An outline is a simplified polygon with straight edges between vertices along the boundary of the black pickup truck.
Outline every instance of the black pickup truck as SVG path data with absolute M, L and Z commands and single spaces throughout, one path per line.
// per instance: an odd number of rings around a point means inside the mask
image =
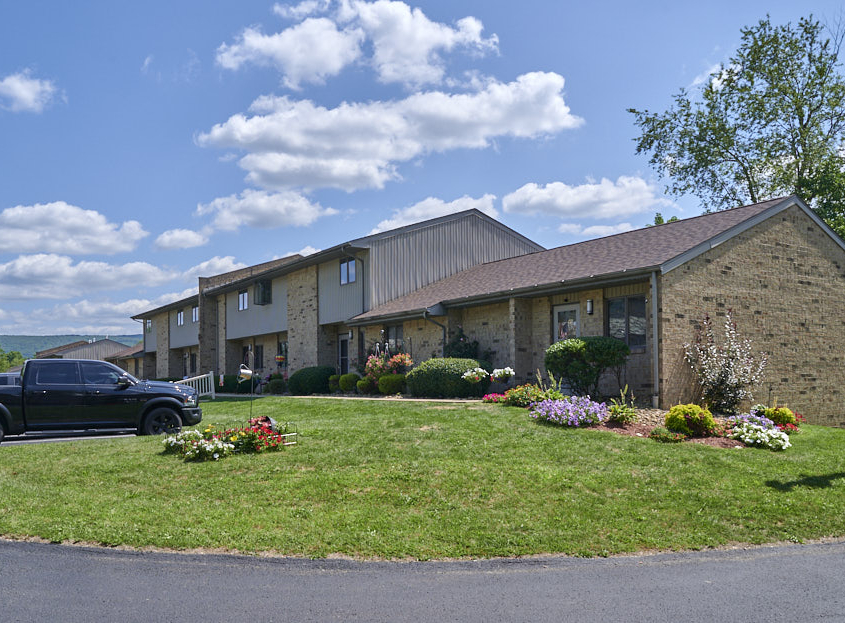
M 186 385 L 163 382 L 138 380 L 121 369 L 107 362 L 91 360 L 40 359 L 26 361 L 20 376 L 20 384 L 0 385 L 0 443 L 7 434 L 14 435 L 32 432 L 59 434 L 63 432 L 110 429 L 130 429 L 147 435 L 178 432 L 183 424 L 192 425 L 199 423 L 202 417 L 196 389 Z

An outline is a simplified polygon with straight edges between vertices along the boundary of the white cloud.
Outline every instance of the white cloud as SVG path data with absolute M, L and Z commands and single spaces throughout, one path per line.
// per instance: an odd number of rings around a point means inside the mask
M 75 254 L 113 254 L 133 250 L 141 239 L 148 235 L 137 221 L 127 221 L 119 225 L 109 222 L 104 215 L 92 210 L 86 210 L 60 201 L 50 203 L 8 208 L 0 212 L 0 252 L 17 253 L 41 252 Z
M 397 101 L 342 104 L 330 110 L 307 100 L 294 101 L 287 97 L 262 96 L 252 104 L 253 116 L 235 115 L 196 138 L 199 145 L 242 149 L 250 152 L 239 161 L 251 182 L 267 188 L 298 188 L 335 187 L 350 191 L 362 188 L 382 188 L 387 180 L 398 178 L 396 166 L 424 154 L 463 148 L 485 148 L 497 137 L 531 138 L 581 126 L 583 119 L 571 114 L 563 99 L 564 77 L 554 73 L 536 72 L 522 75 L 511 83 L 489 82 L 479 93 L 451 94 L 436 91 L 416 94 Z
M 465 196 L 450 202 L 444 202 L 441 198 L 429 197 L 411 206 L 395 211 L 389 219 L 383 220 L 368 233 L 372 234 L 397 228 L 414 223 L 474 208 L 494 218 L 498 218 L 498 213 L 493 206 L 495 195 L 487 194 L 477 199 Z
M 75 263 L 70 257 L 53 254 L 22 255 L 7 263 L 0 263 L 0 299 L 16 300 L 69 298 L 95 290 L 121 289 L 128 286 L 139 287 L 156 286 L 178 277 L 178 273 L 160 268 L 144 262 L 135 262 L 114 265 L 103 262 L 86 261 Z
M 328 11 L 331 4 L 331 0 L 304 0 L 297 5 L 280 4 L 278 3 L 273 6 L 273 12 L 283 18 L 294 20 L 300 20 L 308 16 Z
M 215 228 L 227 231 L 233 231 L 244 225 L 259 228 L 269 229 L 284 226 L 308 226 L 320 217 L 338 214 L 337 210 L 330 208 L 324 208 L 317 203 L 313 203 L 299 193 L 288 191 L 273 193 L 259 190 L 247 189 L 240 194 L 217 198 L 207 204 L 198 204 L 197 215 L 213 215 L 213 224 Z
M 226 69 L 237 69 L 246 62 L 274 65 L 282 73 L 284 85 L 297 89 L 301 82 L 321 82 L 363 57 L 363 43 L 371 43 L 372 57 L 368 60 L 382 83 L 398 82 L 410 87 L 443 83 L 446 65 L 441 55 L 457 48 L 467 49 L 476 54 L 498 51 L 498 36 L 482 37 L 483 25 L 476 17 L 465 17 L 457 21 L 454 26 L 432 21 L 420 10 L 400 1 L 380 0 L 369 2 L 358 0 L 344 0 L 334 3 L 324 0 L 306 0 L 295 5 L 275 4 L 273 12 L 286 19 L 305 20 L 276 34 L 265 35 L 256 27 L 246 28 L 235 43 L 228 45 L 224 43 L 218 48 L 217 62 Z M 331 16 L 313 17 L 318 14 L 326 14 L 333 5 L 338 7 Z
M 193 279 L 199 277 L 206 277 L 225 273 L 247 267 L 246 263 L 236 262 L 233 256 L 224 256 L 226 257 L 215 256 L 197 265 L 190 268 L 182 274 L 186 279 Z M 189 296 L 190 294 L 184 295 Z
M 566 234 L 576 235 L 588 238 L 602 237 L 634 230 L 635 228 L 631 223 L 625 222 L 614 225 L 597 225 L 585 227 L 579 224 L 569 223 L 561 224 L 558 228 L 558 232 Z
M 148 73 L 152 64 L 154 58 L 152 54 L 149 54 L 144 60 L 140 69 L 141 73 L 146 74 Z
M 286 86 L 297 89 L 301 82 L 321 83 L 328 77 L 336 75 L 360 56 L 363 33 L 355 28 L 339 30 L 334 22 L 326 18 L 309 18 L 299 24 L 273 35 L 265 35 L 255 28 L 246 28 L 237 42 L 231 45 L 223 44 L 217 50 L 216 60 L 223 68 L 235 70 L 245 63 L 275 66 L 283 75 L 283 81 Z
M 202 246 L 208 243 L 208 237 L 203 233 L 185 229 L 174 229 L 166 231 L 159 235 L 155 242 L 155 246 L 161 249 L 184 249 Z
M 610 219 L 646 212 L 658 207 L 674 206 L 672 202 L 659 196 L 657 187 L 641 178 L 630 176 L 620 176 L 616 182 L 603 178 L 598 182 L 590 182 L 577 186 L 570 186 L 561 182 L 555 182 L 542 186 L 535 183 L 529 183 L 504 197 L 502 201 L 504 211 L 508 213 L 541 214 L 563 217 L 579 216 Z
M 304 257 L 321 251 L 321 249 L 315 248 L 309 245 L 307 245 L 298 251 L 294 251 L 288 252 L 281 256 L 277 256 L 272 259 L 277 259 L 299 255 Z
M 445 72 L 444 63 L 440 53 L 452 51 L 456 47 L 467 48 L 477 53 L 494 52 L 498 50 L 498 39 L 495 34 L 488 38 L 482 37 L 483 24 L 475 17 L 466 17 L 457 21 L 455 29 L 445 24 L 431 21 L 419 8 L 412 8 L 404 2 L 382 0 L 367 2 L 353 0 L 343 4 L 339 14 L 340 19 L 359 25 L 373 45 L 372 63 L 381 82 L 398 82 L 414 87 L 442 82 Z
M 8 75 L 0 81 L 0 107 L 13 112 L 28 112 L 41 113 L 57 94 L 57 89 L 52 81 L 39 79 L 30 77 L 31 71 L 27 69 L 20 72 Z

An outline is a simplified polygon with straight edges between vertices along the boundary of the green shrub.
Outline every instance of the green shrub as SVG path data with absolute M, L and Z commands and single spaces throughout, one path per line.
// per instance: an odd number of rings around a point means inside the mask
M 365 377 L 357 381 L 356 385 L 358 393 L 366 395 L 374 393 L 375 389 L 375 385 L 373 381 L 370 377 Z
M 292 395 L 297 395 L 324 394 L 329 392 L 329 377 L 335 374 L 335 369 L 330 366 L 315 366 L 303 368 L 293 373 L 290 377 L 288 383 L 288 389 Z
M 624 388 L 620 390 L 620 399 L 611 399 L 609 409 L 609 421 L 624 424 L 633 423 L 637 421 L 638 415 L 636 408 L 634 406 L 634 399 L 632 394 L 630 400 L 628 397 L 628 387 L 626 384 Z
M 406 375 L 402 374 L 388 374 L 380 377 L 378 383 L 378 389 L 381 394 L 390 395 L 400 393 L 404 390 L 406 382 Z
M 481 366 L 479 361 L 472 359 L 446 358 L 435 358 L 423 362 L 406 375 L 407 388 L 412 395 L 423 397 L 480 397 L 487 393 L 490 383 L 489 376 L 474 385 L 460 378 L 465 372 Z
M 525 384 L 507 390 L 504 395 L 505 397 L 503 401 L 505 405 L 525 408 L 529 407 L 533 404 L 542 400 L 545 398 L 545 393 L 541 388 L 534 384 Z
M 601 375 L 606 370 L 624 365 L 630 352 L 629 347 L 623 342 L 615 338 L 595 336 L 563 340 L 555 343 L 546 350 L 544 362 L 548 372 L 564 380 L 576 395 L 595 395 Z
M 349 373 L 340 376 L 338 384 L 339 384 L 339 389 L 344 392 L 355 392 L 357 382 L 362 378 L 356 373 Z
M 287 388 L 287 384 L 283 378 L 274 378 L 269 381 L 268 386 L 268 390 L 270 394 L 277 395 L 283 394 Z
M 339 385 L 340 374 L 333 374 L 328 378 L 329 392 L 336 392 L 340 390 Z
M 238 383 L 238 375 L 224 375 L 224 381 L 223 386 L 217 388 L 217 392 L 224 393 L 249 394 L 257 383 L 258 379 L 256 378 Z
M 649 438 L 664 443 L 676 443 L 684 441 L 686 437 L 683 433 L 673 432 L 664 427 L 655 427 L 649 434 Z
M 444 357 L 449 358 L 477 359 L 479 352 L 479 344 L 477 340 L 470 340 L 464 333 L 462 327 L 459 326 L 458 329 L 444 348 Z
M 710 411 L 695 404 L 688 404 L 684 405 L 676 405 L 672 407 L 665 417 L 665 425 L 669 430 L 681 433 L 688 436 L 707 436 L 711 435 L 716 431 L 717 425 Z
M 774 422 L 777 426 L 782 426 L 786 424 L 797 424 L 797 419 L 795 415 L 791 410 L 784 406 L 785 407 L 770 407 L 765 409 L 762 414 L 763 415 Z

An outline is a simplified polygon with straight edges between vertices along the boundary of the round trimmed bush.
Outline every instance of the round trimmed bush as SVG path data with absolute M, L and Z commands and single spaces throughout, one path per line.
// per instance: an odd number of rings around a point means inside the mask
M 292 395 L 305 395 L 325 393 L 329 393 L 329 377 L 335 374 L 335 369 L 330 366 L 316 366 L 303 368 L 293 373 L 288 380 L 288 389 Z
M 340 390 L 344 392 L 354 392 L 356 389 L 356 384 L 361 378 L 358 374 L 354 373 L 349 373 L 340 376 L 338 383 Z
M 461 378 L 464 373 L 481 366 L 480 362 L 474 359 L 446 358 L 437 358 L 424 361 L 406 375 L 406 382 L 408 390 L 413 396 L 424 397 L 480 397 L 487 393 L 490 384 L 489 377 L 475 384 L 469 383 Z
M 397 373 L 398 374 L 387 374 L 380 377 L 378 381 L 378 387 L 380 394 L 389 395 L 400 393 L 405 389 L 406 381 L 406 375 Z
M 575 395 L 592 395 L 596 393 L 600 377 L 605 370 L 624 365 L 630 352 L 629 347 L 619 339 L 600 336 L 591 336 L 564 340 L 552 344 L 545 352 L 544 363 L 547 371 L 566 382 Z
M 356 382 L 356 386 L 358 393 L 366 395 L 374 393 L 376 388 L 373 381 L 370 377 L 364 377 Z
M 665 427 L 670 430 L 681 433 L 688 436 L 708 436 L 713 434 L 716 429 L 716 423 L 710 411 L 698 405 L 692 404 L 676 405 L 672 407 L 665 417 Z
M 283 378 L 274 378 L 269 381 L 268 386 L 269 393 L 275 395 L 279 395 L 284 393 L 287 388 L 287 384 Z
M 328 380 L 329 387 L 329 391 L 334 392 L 340 391 L 339 384 L 340 374 L 332 374 Z

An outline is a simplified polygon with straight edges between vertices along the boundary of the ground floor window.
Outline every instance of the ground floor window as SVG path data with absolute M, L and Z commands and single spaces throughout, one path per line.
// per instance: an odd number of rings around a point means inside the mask
M 191 353 L 190 356 L 190 373 L 191 375 L 195 375 L 197 371 L 197 354 L 195 353 Z
M 259 344 L 255 346 L 255 365 L 254 363 L 256 369 L 264 369 L 264 358 L 263 345 Z
M 553 308 L 553 342 L 578 337 L 580 337 L 579 304 L 558 305 Z
M 616 298 L 607 300 L 607 312 L 606 335 L 624 341 L 632 350 L 644 350 L 646 345 L 646 298 L 642 295 Z
M 389 354 L 392 355 L 402 351 L 404 345 L 403 334 L 403 325 L 394 325 L 386 327 L 385 336 L 385 340 Z

